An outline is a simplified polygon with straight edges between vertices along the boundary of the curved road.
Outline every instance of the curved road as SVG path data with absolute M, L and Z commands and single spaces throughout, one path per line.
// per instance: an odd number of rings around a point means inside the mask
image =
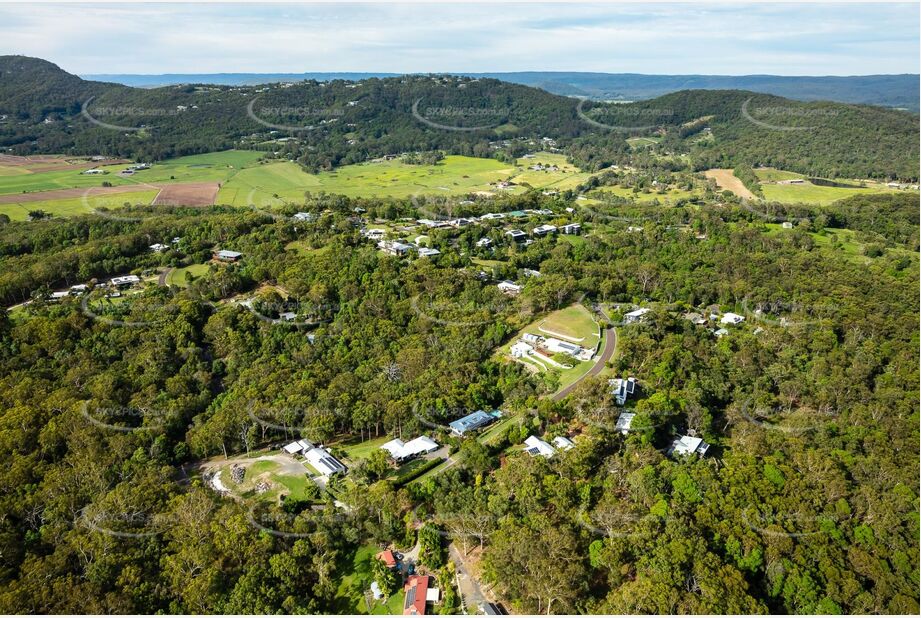
M 587 372 L 567 387 L 553 395 L 553 401 L 560 401 L 570 394 L 582 381 L 589 377 L 597 376 L 604 368 L 606 364 L 612 357 L 616 349 L 616 332 L 613 327 L 606 330 L 605 346 L 594 366 Z

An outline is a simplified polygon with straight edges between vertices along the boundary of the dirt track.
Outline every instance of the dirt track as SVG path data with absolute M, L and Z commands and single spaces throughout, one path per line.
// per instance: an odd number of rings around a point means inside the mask
M 739 179 L 735 177 L 732 170 L 728 169 L 711 169 L 704 172 L 706 177 L 714 179 L 719 187 L 732 192 L 738 196 L 745 199 L 758 199 L 755 195 L 749 191 Z

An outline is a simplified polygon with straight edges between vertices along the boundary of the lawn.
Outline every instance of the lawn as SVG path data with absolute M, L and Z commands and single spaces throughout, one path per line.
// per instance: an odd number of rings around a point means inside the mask
M 288 495 L 295 499 L 301 499 L 306 498 L 308 485 L 314 485 L 313 481 L 308 477 L 309 469 L 307 465 L 302 466 L 304 470 L 302 474 L 294 474 L 288 470 L 284 470 L 279 463 L 269 460 L 256 461 L 245 466 L 246 470 L 243 482 L 239 484 L 234 483 L 230 477 L 230 470 L 235 461 L 231 459 L 221 466 L 219 473 L 222 483 L 243 498 L 269 502 L 277 502 L 281 494 Z M 261 494 L 255 492 L 256 485 L 263 481 L 268 481 L 271 485 L 271 489 Z
M 167 285 L 174 285 L 183 288 L 188 287 L 188 283 L 186 280 L 186 273 L 190 274 L 194 280 L 208 273 L 209 269 L 209 264 L 194 264 L 189 266 L 175 269 L 170 272 L 166 279 Z
M 365 597 L 365 592 L 369 590 L 372 581 L 371 562 L 380 550 L 377 546 L 371 545 L 360 546 L 351 559 L 339 565 L 339 571 L 344 573 L 338 585 L 336 596 L 336 614 L 369 614 L 382 615 L 393 614 L 397 615 L 402 614 L 404 598 L 404 593 L 400 590 L 388 599 L 386 603 L 381 601 L 374 601 L 369 594 Z M 371 612 L 368 611 L 368 603 L 366 599 L 371 599 Z
M 590 348 L 597 341 L 598 326 L 590 312 L 580 303 L 554 312 L 549 315 L 537 325 L 535 334 L 541 334 L 551 336 L 561 335 L 565 338 Z M 554 331 L 551 334 L 545 331 Z
M 56 217 L 66 217 L 93 213 L 96 209 L 103 208 L 111 210 L 122 208 L 126 204 L 146 205 L 151 203 L 158 192 L 156 189 L 143 191 L 103 196 L 85 197 L 0 204 L 0 214 L 7 214 L 11 220 L 27 220 L 29 211 L 41 210 Z
M 387 435 L 363 441 L 352 441 L 345 443 L 332 444 L 337 448 L 342 449 L 350 460 L 355 461 L 369 457 L 372 452 L 378 449 L 387 442 L 394 439 Z
M 596 348 L 599 344 L 598 326 L 589 310 L 580 304 L 576 304 L 554 312 L 533 322 L 519 331 L 495 352 L 494 358 L 509 358 L 510 348 L 525 332 L 548 337 L 554 337 L 574 342 L 586 348 Z M 540 356 L 528 358 L 537 367 L 543 372 L 552 370 L 560 373 L 560 388 L 564 388 L 578 379 L 594 366 L 596 358 L 579 362 L 569 369 L 562 369 L 553 365 Z M 599 349 L 603 349 L 604 337 L 602 333 Z

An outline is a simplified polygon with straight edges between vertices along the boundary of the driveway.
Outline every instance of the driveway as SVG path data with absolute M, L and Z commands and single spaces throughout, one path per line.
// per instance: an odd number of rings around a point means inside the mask
M 448 546 L 450 559 L 454 562 L 456 569 L 456 577 L 462 601 L 465 614 L 478 614 L 480 606 L 488 602 L 482 591 L 479 583 L 470 573 L 463 554 L 453 542 Z
M 577 380 L 564 389 L 553 395 L 552 399 L 555 401 L 560 401 L 570 394 L 582 381 L 590 377 L 596 376 L 605 368 L 606 364 L 612 357 L 616 349 L 617 339 L 615 328 L 609 328 L 606 332 L 605 347 L 592 368 Z

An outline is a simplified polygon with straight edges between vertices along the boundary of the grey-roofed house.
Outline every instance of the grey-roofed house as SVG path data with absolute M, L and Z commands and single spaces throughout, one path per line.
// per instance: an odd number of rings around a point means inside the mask
M 479 410 L 473 413 L 449 423 L 451 429 L 453 434 L 459 436 L 463 436 L 468 432 L 473 431 L 494 422 L 496 418 L 495 414 L 488 413 L 482 410 Z

